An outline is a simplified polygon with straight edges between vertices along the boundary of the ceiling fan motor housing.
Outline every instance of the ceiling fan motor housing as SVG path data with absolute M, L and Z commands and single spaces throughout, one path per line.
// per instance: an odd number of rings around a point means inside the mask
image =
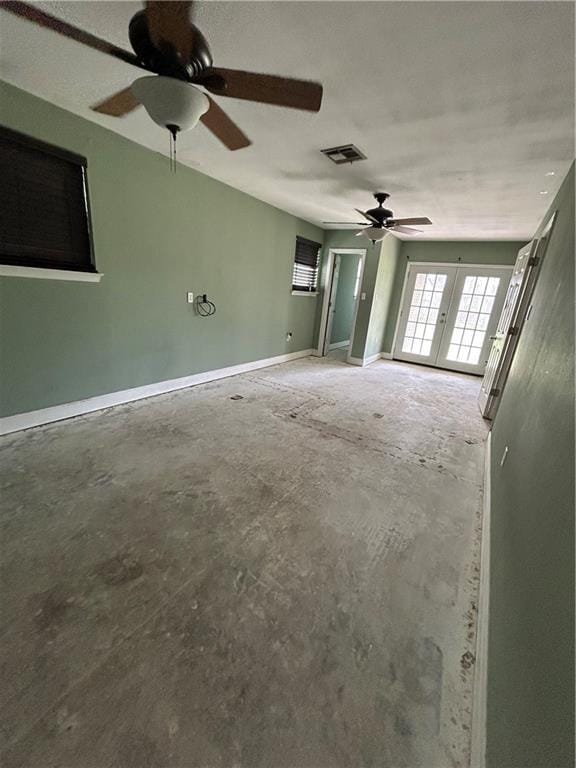
M 142 64 L 151 71 L 164 76 L 190 81 L 197 77 L 212 66 L 213 60 L 207 41 L 198 28 L 191 24 L 193 32 L 194 49 L 189 63 L 184 62 L 172 45 L 168 43 L 160 49 L 155 46 L 149 33 L 147 17 L 145 11 L 139 11 L 132 18 L 129 25 L 129 37 L 132 47 Z
M 393 218 L 393 211 L 390 210 L 383 207 L 383 204 L 390 195 L 387 193 L 379 192 L 374 194 L 374 198 L 378 201 L 379 205 L 378 207 L 366 211 L 367 214 L 378 222 L 381 226 L 385 226 L 385 223 L 388 219 Z

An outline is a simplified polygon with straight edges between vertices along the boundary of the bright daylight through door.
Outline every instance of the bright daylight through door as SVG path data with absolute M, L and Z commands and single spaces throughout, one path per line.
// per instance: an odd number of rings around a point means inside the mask
M 402 352 L 407 353 L 426 356 L 430 354 L 436 328 L 438 321 L 438 316 L 447 279 L 447 274 L 423 273 L 417 273 L 408 315 L 408 319 L 402 345 Z
M 411 362 L 425 363 L 433 366 L 477 374 L 483 374 L 489 354 L 491 342 L 502 307 L 511 270 L 506 266 L 453 265 L 409 265 L 407 275 L 403 305 L 400 312 L 398 330 L 400 342 L 394 353 L 395 358 Z
M 477 365 L 483 348 L 493 306 L 500 282 L 500 277 L 470 276 L 465 277 L 463 290 L 461 295 L 446 357 L 446 360 Z

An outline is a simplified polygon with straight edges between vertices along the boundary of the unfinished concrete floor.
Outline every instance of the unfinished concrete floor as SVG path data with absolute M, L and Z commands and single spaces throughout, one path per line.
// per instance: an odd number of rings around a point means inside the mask
M 330 359 L 309 358 L 8 437 L 2 440 L 2 710 L 3 768 L 403 768 L 447 768 L 468 766 L 483 450 L 486 430 L 476 408 L 478 379 L 382 360 L 362 370 Z

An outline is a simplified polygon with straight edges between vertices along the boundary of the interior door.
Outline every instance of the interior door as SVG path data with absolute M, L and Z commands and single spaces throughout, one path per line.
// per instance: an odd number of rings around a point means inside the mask
M 482 414 L 487 417 L 489 401 L 496 395 L 496 381 L 498 377 L 502 359 L 509 344 L 510 331 L 514 326 L 514 319 L 519 301 L 521 297 L 534 244 L 531 243 L 520 250 L 509 285 L 503 308 L 494 337 L 488 360 L 479 398 L 479 404 Z
M 469 373 L 482 375 L 485 371 L 492 342 L 505 299 L 512 268 L 470 267 L 460 265 L 458 270 L 453 293 L 436 361 L 436 366 Z
M 334 266 L 330 286 L 330 292 L 328 310 L 328 315 L 322 355 L 326 356 L 328 354 L 335 310 L 336 297 L 339 275 L 341 260 L 341 256 L 336 254 L 334 258 Z
M 534 240 L 519 251 L 506 299 L 490 353 L 479 397 L 479 407 L 484 418 L 492 420 L 496 414 L 523 326 L 528 317 L 536 281 L 552 230 L 556 215 L 554 212 L 540 238 Z
M 435 365 L 443 333 L 444 326 L 449 307 L 457 270 L 455 266 L 431 266 L 409 265 L 403 304 L 399 318 L 398 339 L 394 355 L 398 359 L 431 365 Z

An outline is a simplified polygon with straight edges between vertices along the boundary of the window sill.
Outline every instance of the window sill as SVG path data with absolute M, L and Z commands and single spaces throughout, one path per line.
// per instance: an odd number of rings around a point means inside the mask
M 312 297 L 316 298 L 318 294 L 316 292 L 300 291 L 296 291 L 292 290 L 291 295 L 294 296 L 301 296 Z
M 4 265 L 0 264 L 0 277 L 13 277 L 60 280 L 69 281 L 99 283 L 102 277 L 102 273 L 86 272 L 33 267 L 29 267 L 10 265 Z

